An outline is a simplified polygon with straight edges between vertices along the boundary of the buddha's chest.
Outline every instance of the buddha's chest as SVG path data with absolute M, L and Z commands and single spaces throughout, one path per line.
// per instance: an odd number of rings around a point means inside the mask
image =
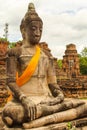
M 33 75 L 34 76 L 41 76 L 41 77 L 46 75 L 47 71 L 47 65 L 48 67 L 47 63 L 47 59 L 46 61 L 45 57 L 41 56 L 40 57 L 36 66 L 34 65 L 35 63 L 36 62 L 32 62 L 33 55 L 28 54 L 24 55 L 23 54 L 19 57 L 18 62 L 18 67 L 19 65 L 18 70 L 20 76 L 25 70 L 28 66 L 30 64 L 31 64 L 30 67 L 31 70 L 34 66 L 35 68 L 35 71 Z M 37 60 L 36 58 L 35 60 Z

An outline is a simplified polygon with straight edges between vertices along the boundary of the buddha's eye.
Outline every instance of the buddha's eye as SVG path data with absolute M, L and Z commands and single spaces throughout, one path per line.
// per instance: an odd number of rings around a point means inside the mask
M 42 32 L 42 28 L 40 28 L 40 32 Z
M 32 30 L 35 31 L 36 29 L 36 27 L 34 26 L 32 26 Z

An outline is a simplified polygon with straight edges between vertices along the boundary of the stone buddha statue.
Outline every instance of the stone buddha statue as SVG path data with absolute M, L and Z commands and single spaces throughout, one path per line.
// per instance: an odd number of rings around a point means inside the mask
M 73 101 L 68 101 L 64 100 L 64 96 L 62 91 L 58 85 L 57 83 L 54 65 L 53 66 L 53 61 L 52 57 L 48 57 L 41 49 L 38 45 L 41 38 L 43 26 L 43 23 L 41 19 L 36 12 L 33 3 L 29 3 L 28 10 L 21 22 L 20 29 L 23 39 L 23 44 L 22 46 L 17 48 L 9 49 L 7 53 L 7 84 L 9 88 L 11 91 L 12 99 L 6 105 L 3 110 L 2 117 L 2 118 L 6 125 L 8 129 L 15 128 L 15 126 L 21 126 L 21 129 L 26 129 L 39 127 L 45 125 L 52 123 L 65 121 L 74 119 L 80 116 L 87 115 L 87 104 L 86 104 L 82 101 L 77 100 Z M 65 114 L 67 109 L 70 115 L 67 120 L 67 116 Z M 58 117 L 62 114 L 65 118 Z M 73 116 L 73 111 L 75 112 L 79 111 L 78 114 L 76 112 Z M 78 110 L 82 110 L 81 112 Z M 72 111 L 71 115 L 70 111 Z

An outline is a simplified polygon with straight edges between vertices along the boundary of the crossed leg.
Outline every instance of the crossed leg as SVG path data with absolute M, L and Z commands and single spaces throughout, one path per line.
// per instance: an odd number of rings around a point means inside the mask
M 6 125 L 8 126 L 12 126 L 14 124 L 22 124 L 25 119 L 26 121 L 26 116 L 27 116 L 22 105 L 14 100 L 12 101 L 11 101 L 8 103 L 6 105 L 3 110 L 2 114 L 2 118 Z

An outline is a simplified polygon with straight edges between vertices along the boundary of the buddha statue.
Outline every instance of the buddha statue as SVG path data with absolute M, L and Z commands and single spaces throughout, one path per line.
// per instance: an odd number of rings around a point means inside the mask
M 57 83 L 54 65 L 53 62 L 53 58 L 46 55 L 38 45 L 40 41 L 42 33 L 43 27 L 43 22 L 41 18 L 38 15 L 35 10 L 34 4 L 30 3 L 28 7 L 28 9 L 24 17 L 21 22 L 20 26 L 20 30 L 23 38 L 23 43 L 21 47 L 9 49 L 7 53 L 7 85 L 11 91 L 11 94 L 12 98 L 6 105 L 3 110 L 2 114 L 2 118 L 4 122 L 9 130 L 21 126 L 21 129 L 27 130 L 25 129 L 35 128 L 50 124 L 57 123 L 69 120 L 75 119 L 81 116 L 82 117 L 83 115 L 87 115 L 87 104 L 82 101 L 78 100 L 66 100 L 64 99 L 64 95 Z

